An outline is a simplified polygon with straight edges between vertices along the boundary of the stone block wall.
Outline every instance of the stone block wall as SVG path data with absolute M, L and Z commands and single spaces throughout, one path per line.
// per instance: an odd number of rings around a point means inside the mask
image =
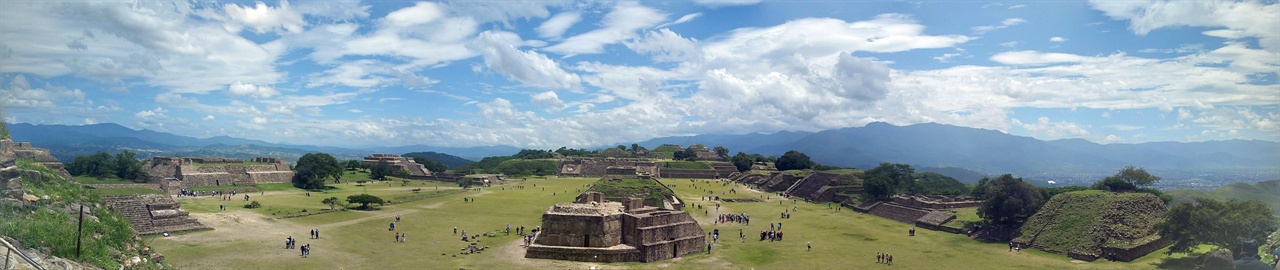
M 622 243 L 622 224 L 619 215 L 599 216 L 550 214 L 543 214 L 542 229 L 540 233 L 537 244 L 553 246 L 580 247 L 609 247 Z
M 641 159 L 590 158 L 575 158 L 573 159 L 563 159 L 559 161 L 559 171 L 561 175 L 572 176 L 582 176 L 601 177 L 607 174 L 610 167 L 635 168 L 636 172 L 649 172 L 651 175 L 659 173 L 656 163 L 649 160 Z
M 136 184 L 94 184 L 84 185 L 96 189 L 107 189 L 130 188 L 142 188 L 163 191 L 160 184 L 154 183 L 140 183 Z
M 913 224 L 919 219 L 929 213 L 923 210 L 902 206 L 895 203 L 881 203 L 870 209 L 868 213 L 878 216 L 906 223 Z
M 767 181 L 760 185 L 766 190 L 769 191 L 780 191 L 784 190 L 794 184 L 797 179 L 796 177 L 787 174 L 779 173 L 773 173 Z
M 812 199 L 816 198 L 817 191 L 830 184 L 830 182 L 840 175 L 836 174 L 818 172 L 810 175 L 797 181 L 785 191 L 792 196 L 797 196 L 803 198 Z
M 1151 241 L 1141 245 L 1139 245 L 1129 249 L 1125 249 L 1110 247 L 1104 247 L 1102 250 L 1102 256 L 1110 256 L 1114 255 L 1113 259 L 1126 262 L 1129 262 L 1168 246 L 1173 242 L 1166 238 L 1156 238 Z
M 640 253 L 636 248 L 627 246 L 623 248 L 614 249 L 594 248 L 564 247 L 535 244 L 526 249 L 526 258 L 548 259 L 590 262 L 621 262 L 640 261 Z
M 922 196 L 897 196 L 893 198 L 894 202 L 902 205 L 916 208 L 935 209 L 967 208 L 982 206 L 983 201 L 974 199 L 957 200 L 950 197 L 942 197 L 934 198 Z M 957 198 L 963 199 L 969 197 L 965 196 Z
M 676 169 L 666 168 L 664 169 L 660 169 L 659 173 L 659 177 L 666 178 L 673 178 L 677 179 L 686 178 L 711 179 L 717 178 L 719 176 L 715 170 L 707 170 L 685 169 Z

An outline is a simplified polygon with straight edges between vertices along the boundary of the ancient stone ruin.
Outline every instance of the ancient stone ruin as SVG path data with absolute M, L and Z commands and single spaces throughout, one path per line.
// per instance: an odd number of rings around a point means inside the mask
M 146 194 L 144 195 L 102 196 L 103 201 L 109 206 L 124 215 L 138 234 L 143 235 L 185 231 L 211 229 L 190 217 L 188 212 L 179 208 L 180 204 L 168 195 Z
M 183 188 L 201 186 L 250 186 L 260 183 L 287 183 L 292 180 L 294 173 L 283 159 L 267 157 L 253 158 L 250 164 L 241 159 L 208 157 L 155 157 L 142 163 L 142 168 L 151 176 L 148 181 L 154 183 L 159 183 L 163 189 L 172 194 Z
M 424 165 L 418 163 L 411 158 L 404 157 L 393 154 L 371 154 L 371 155 L 364 157 L 360 164 L 367 166 L 371 166 L 386 162 L 394 171 L 404 170 L 409 172 L 409 176 L 414 177 L 420 177 L 429 176 L 433 173 L 424 167 Z
M 551 207 L 543 214 L 541 230 L 527 250 L 525 258 L 535 258 L 594 262 L 650 262 L 674 258 L 702 251 L 706 241 L 704 231 L 688 213 L 676 210 L 645 206 L 641 198 L 628 198 L 623 202 L 606 201 L 602 192 L 587 192 L 578 196 L 575 202 L 558 204 Z
M 941 225 L 955 219 L 955 214 L 945 210 L 956 208 L 975 207 L 981 205 L 983 201 L 967 196 L 911 196 L 901 195 L 896 197 L 890 202 L 876 202 L 868 203 L 854 207 L 855 211 L 863 212 L 929 229 L 958 233 L 960 232 Z

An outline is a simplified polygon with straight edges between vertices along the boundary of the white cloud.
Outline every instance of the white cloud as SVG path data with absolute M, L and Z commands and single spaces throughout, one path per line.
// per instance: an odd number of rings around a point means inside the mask
M 542 23 L 536 30 L 539 34 L 540 37 L 550 39 L 559 39 L 567 29 L 581 20 L 581 13 L 577 12 L 564 12 L 556 15 Z
M 1008 47 L 1011 48 L 1015 47 L 1020 43 L 1016 41 L 1008 41 L 1010 42 L 1005 42 L 998 44 L 1004 47 Z
M 1039 117 L 1035 123 L 1024 123 L 1015 118 L 1011 120 L 1014 125 L 1022 128 L 1045 139 L 1080 138 L 1088 137 L 1091 134 L 1085 129 L 1089 126 L 1065 121 L 1052 122 L 1049 117 Z
M 166 110 L 165 111 L 162 107 L 158 107 L 152 110 L 146 110 L 135 113 L 134 117 L 145 119 L 162 118 L 166 116 L 165 114 Z
M 740 6 L 751 5 L 759 4 L 762 0 L 694 0 L 693 2 L 699 5 L 711 7 Z
M 653 60 L 660 62 L 681 62 L 690 59 L 695 59 L 700 57 L 698 47 L 697 40 L 682 37 L 666 28 L 655 31 L 648 32 L 641 38 L 624 43 L 626 47 L 640 54 L 646 54 L 652 56 Z
M 932 58 L 939 61 L 939 62 L 946 63 L 952 58 L 962 55 L 961 53 L 945 53 L 945 54 L 938 56 Z
M 1086 58 L 1078 55 L 1059 53 L 1045 53 L 1037 51 L 1013 51 L 1011 52 L 1005 52 L 994 55 L 989 59 L 995 62 L 1008 65 L 1040 65 L 1066 63 L 1076 63 L 1085 60 Z
M 1025 5 L 1017 4 L 1019 5 L 1014 5 L 1007 8 L 1010 9 L 1014 9 L 1023 8 L 1027 6 Z
M 386 15 L 384 22 L 392 26 L 401 27 L 415 26 L 430 23 L 444 17 L 445 13 L 444 7 L 439 4 L 428 2 L 417 2 L 414 6 L 408 7 L 393 11 Z
M 1056 36 L 1052 37 L 1048 40 L 1051 42 L 1059 43 L 1067 41 L 1068 39 L 1062 37 Z
M 225 5 L 224 9 L 227 15 L 234 21 L 252 27 L 256 33 L 264 33 L 281 29 L 294 33 L 301 32 L 307 24 L 303 19 L 302 14 L 291 9 L 288 1 L 281 0 L 276 8 L 268 6 L 262 2 L 258 2 L 252 7 L 231 3 Z
M 516 48 L 515 44 L 523 43 L 514 33 L 493 31 L 484 31 L 467 47 L 482 55 L 486 67 L 523 84 L 542 88 L 571 89 L 576 90 L 580 88 L 581 80 L 578 75 L 564 71 L 556 62 L 539 53 L 531 51 L 522 51 Z
M 971 30 L 977 34 L 983 34 L 992 31 L 1002 29 L 1028 22 L 1024 19 L 1020 18 L 1009 18 L 1004 20 L 1000 24 L 992 25 L 988 25 L 972 27 Z
M 553 91 L 547 91 L 532 95 L 530 102 L 547 108 L 547 111 L 556 111 L 563 110 L 566 106 L 564 102 L 560 100 L 557 94 Z
M 238 82 L 234 82 L 228 88 L 228 92 L 233 96 L 249 96 L 262 99 L 269 98 L 280 93 L 273 88 L 268 86 L 263 86 Z
M 561 43 L 545 48 L 546 51 L 567 55 L 600 53 L 604 51 L 603 47 L 636 37 L 636 31 L 657 25 L 666 19 L 667 15 L 654 9 L 629 2 L 619 2 L 609 13 L 605 15 L 601 23 L 602 27 L 592 31 L 567 38 Z
M 1144 129 L 1145 128 L 1144 126 L 1130 125 L 1117 124 L 1115 125 L 1108 126 L 1116 130 L 1121 131 L 1128 131 Z
M 20 74 L 13 77 L 9 82 L 8 87 L 0 86 L 0 106 L 7 108 L 51 109 L 63 105 L 67 105 L 63 101 L 84 101 L 86 97 L 84 92 L 78 89 L 69 89 L 62 87 L 46 84 L 42 87 L 31 87 L 24 75 Z
M 1176 1 L 1162 0 L 1140 1 L 1117 1 L 1091 0 L 1090 5 L 1113 19 L 1129 20 L 1129 27 L 1133 32 L 1142 35 L 1161 28 L 1182 26 L 1215 28 L 1220 27 L 1225 29 L 1206 31 L 1206 35 L 1234 39 L 1244 37 L 1255 37 L 1262 48 L 1274 53 L 1280 52 L 1280 15 L 1280 3 L 1264 1 Z

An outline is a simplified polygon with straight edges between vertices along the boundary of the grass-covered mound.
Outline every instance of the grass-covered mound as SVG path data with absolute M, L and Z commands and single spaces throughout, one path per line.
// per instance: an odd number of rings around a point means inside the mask
M 17 169 L 25 171 L 21 176 L 23 187 L 34 195 L 43 198 L 33 203 L 22 203 L 14 201 L 0 201 L 0 234 L 17 239 L 22 247 L 48 251 L 51 255 L 82 262 L 106 269 L 117 269 L 122 261 L 134 256 L 139 256 L 143 245 L 135 239 L 136 235 L 130 227 L 128 220 L 114 210 L 102 207 L 102 201 L 97 191 L 84 188 L 80 185 L 63 178 L 48 168 L 28 160 L 17 160 Z M 81 255 L 76 258 L 76 241 L 79 205 L 85 206 Z
M 1262 202 L 1272 209 L 1274 214 L 1280 216 L 1280 180 L 1272 180 L 1253 183 L 1233 183 L 1219 188 L 1215 190 L 1191 190 L 1181 189 L 1169 191 L 1168 194 L 1174 196 L 1174 203 L 1188 202 L 1197 197 L 1202 198 L 1208 198 L 1221 201 L 1238 200 L 1254 200 Z
M 1129 248 L 1154 240 L 1156 232 L 1154 226 L 1160 222 L 1169 208 L 1157 197 L 1147 193 L 1117 193 L 1093 190 L 1066 193 L 1055 196 L 1025 223 L 1020 230 L 1021 235 L 1014 240 L 1017 242 L 1026 243 L 1037 249 L 1062 254 L 1074 253 L 1091 254 L 1100 254 L 1103 247 Z
M 606 178 L 598 181 L 591 186 L 588 191 L 602 192 L 607 200 L 620 202 L 627 197 L 631 197 L 644 198 L 646 206 L 652 206 L 661 207 L 664 200 L 669 200 L 674 194 L 671 190 L 655 180 L 649 179 L 630 178 L 626 179 L 614 179 Z

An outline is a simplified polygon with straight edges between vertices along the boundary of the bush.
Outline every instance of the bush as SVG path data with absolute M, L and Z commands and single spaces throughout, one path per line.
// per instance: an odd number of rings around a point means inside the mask
M 262 207 L 261 203 L 255 200 L 250 203 L 245 205 L 244 207 L 247 208 L 251 209 L 260 208 Z

